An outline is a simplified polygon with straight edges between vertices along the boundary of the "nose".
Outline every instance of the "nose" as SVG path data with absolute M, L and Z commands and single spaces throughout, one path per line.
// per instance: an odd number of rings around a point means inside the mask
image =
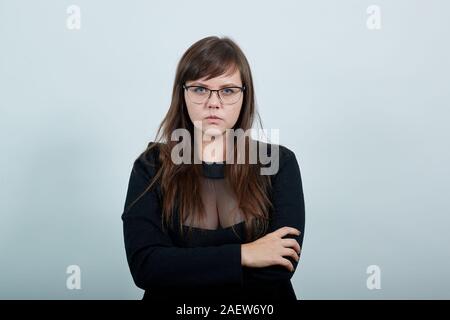
M 208 100 L 207 101 L 208 107 L 212 107 L 215 108 L 220 107 L 221 103 L 220 99 L 218 93 L 219 95 L 218 91 L 214 91 L 216 92 L 211 92 L 211 94 Z

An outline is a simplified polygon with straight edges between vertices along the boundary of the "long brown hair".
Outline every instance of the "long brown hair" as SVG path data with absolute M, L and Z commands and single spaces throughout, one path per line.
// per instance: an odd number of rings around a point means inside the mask
M 180 218 L 178 222 L 181 234 L 183 233 L 183 221 L 189 215 L 195 218 L 204 215 L 204 206 L 200 194 L 200 183 L 201 167 L 192 161 L 188 164 L 174 164 L 171 159 L 171 151 L 178 141 L 171 141 L 171 135 L 174 130 L 182 128 L 187 129 L 194 137 L 194 126 L 187 111 L 184 98 L 183 84 L 187 81 L 203 78 L 210 79 L 224 74 L 229 70 L 239 70 L 241 75 L 242 83 L 245 88 L 242 107 L 237 121 L 232 129 L 240 129 L 244 131 L 251 129 L 256 116 L 262 129 L 261 117 L 257 111 L 252 76 L 249 64 L 244 54 L 238 45 L 228 37 L 222 37 L 211 36 L 202 39 L 193 44 L 184 54 L 179 61 L 173 86 L 172 98 L 169 110 L 159 126 L 155 139 L 155 143 L 148 146 L 144 153 L 148 153 L 154 147 L 159 147 L 159 167 L 154 178 L 144 193 L 148 191 L 156 181 L 160 182 L 162 194 L 162 210 L 163 222 L 172 225 L 175 205 L 178 207 Z M 238 205 L 244 215 L 247 241 L 257 238 L 265 233 L 268 227 L 270 210 L 273 206 L 270 197 L 271 180 L 269 176 L 259 174 L 260 164 L 258 159 L 257 164 L 250 164 L 247 157 L 244 164 L 236 162 L 236 158 L 233 163 L 225 165 L 225 177 L 226 181 L 235 193 Z M 249 154 L 249 137 L 245 136 L 245 155 Z M 234 142 L 234 156 L 238 154 L 237 146 Z M 233 225 L 232 230 L 236 233 Z

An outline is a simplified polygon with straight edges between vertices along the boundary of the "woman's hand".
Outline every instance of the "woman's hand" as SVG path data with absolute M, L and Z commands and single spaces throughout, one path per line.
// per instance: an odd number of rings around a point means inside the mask
M 252 242 L 241 245 L 241 262 L 243 266 L 252 267 L 264 267 L 274 265 L 282 265 L 292 272 L 294 271 L 294 267 L 290 261 L 283 256 L 289 256 L 293 258 L 297 261 L 299 261 L 300 247 L 299 243 L 294 239 L 283 239 L 283 237 L 289 234 L 300 235 L 300 231 L 295 228 L 289 227 L 286 226 L 278 229 L 273 232 L 267 234 L 263 237 Z

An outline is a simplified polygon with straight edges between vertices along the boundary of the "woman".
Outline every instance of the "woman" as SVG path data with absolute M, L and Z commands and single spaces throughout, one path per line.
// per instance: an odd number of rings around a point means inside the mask
M 157 137 L 135 161 L 132 169 L 122 218 L 127 259 L 135 284 L 145 292 L 143 299 L 165 300 L 176 299 L 203 301 L 246 300 L 297 300 L 290 280 L 298 264 L 303 237 L 305 214 L 301 176 L 295 154 L 285 146 L 258 142 L 255 153 L 254 140 L 244 135 L 244 143 L 237 143 L 231 131 L 241 129 L 246 132 L 251 129 L 256 112 L 253 84 L 249 63 L 238 45 L 229 38 L 207 37 L 196 42 L 184 53 L 177 67 L 170 107 L 157 132 Z M 251 155 L 260 154 L 264 150 L 278 165 L 268 174 L 262 174 L 262 169 L 270 169 L 259 158 L 252 162 Z

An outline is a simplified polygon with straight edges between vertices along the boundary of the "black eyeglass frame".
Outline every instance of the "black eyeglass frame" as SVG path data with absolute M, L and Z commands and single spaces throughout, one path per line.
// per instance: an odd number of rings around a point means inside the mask
M 207 88 L 203 86 L 194 85 L 188 86 L 185 84 L 182 85 L 183 89 L 187 90 L 192 87 L 201 88 L 208 90 L 209 90 L 209 96 L 203 101 L 206 101 L 210 99 L 213 92 L 217 92 L 217 95 L 220 101 L 225 104 L 222 100 L 221 95 L 220 97 L 219 91 L 226 89 L 230 89 L 234 88 L 236 89 L 240 89 L 242 94 L 246 89 L 246 86 L 244 85 L 241 87 L 235 86 L 225 87 L 220 89 L 214 90 Z M 204 102 L 199 103 L 193 102 L 193 103 L 200 104 Z M 229 104 L 233 104 L 237 102 L 238 101 L 231 103 Z

